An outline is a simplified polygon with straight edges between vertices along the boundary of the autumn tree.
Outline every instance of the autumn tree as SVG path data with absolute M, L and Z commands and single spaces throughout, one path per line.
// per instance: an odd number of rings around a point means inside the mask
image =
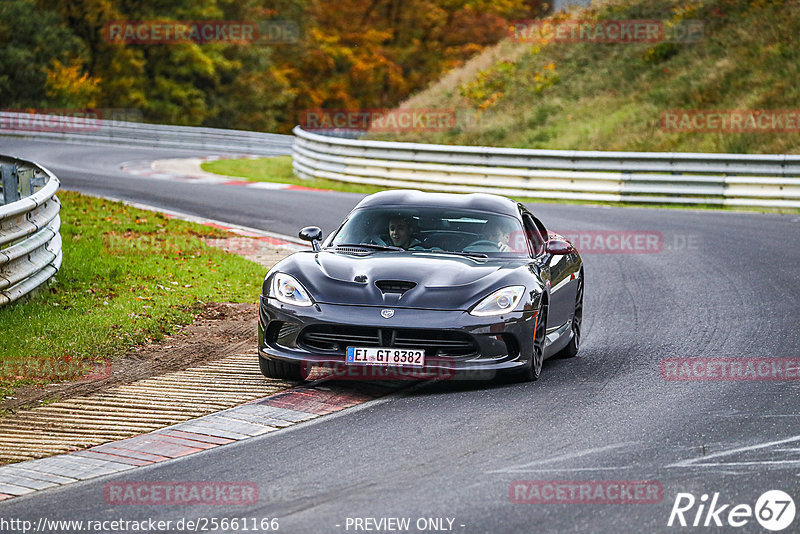
M 303 109 L 391 107 L 505 35 L 509 20 L 531 15 L 537 0 L 172 0 L 168 2 L 149 0 L 1 0 L 0 5 L 0 106 L 5 107 L 84 107 L 89 106 L 139 109 L 146 120 L 154 122 L 289 132 Z M 103 30 L 112 21 L 189 21 L 194 20 L 252 21 L 264 27 L 284 20 L 298 27 L 296 39 L 282 42 L 189 42 L 165 44 L 124 44 L 109 42 Z

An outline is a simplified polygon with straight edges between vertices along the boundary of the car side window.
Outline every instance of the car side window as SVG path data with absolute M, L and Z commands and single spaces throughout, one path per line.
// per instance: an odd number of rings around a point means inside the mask
M 544 240 L 541 231 L 536 223 L 536 220 L 528 213 L 523 213 L 523 220 L 526 236 L 532 251 L 532 256 L 537 256 L 543 252 L 544 248 Z
M 531 216 L 540 234 L 544 241 L 547 241 L 548 237 L 548 232 L 546 228 L 541 221 L 537 218 L 533 216 Z

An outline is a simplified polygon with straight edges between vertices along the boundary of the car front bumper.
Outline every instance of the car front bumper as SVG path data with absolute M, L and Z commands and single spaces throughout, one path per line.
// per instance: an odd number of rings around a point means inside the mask
M 457 373 L 509 370 L 520 368 L 530 363 L 527 355 L 531 354 L 536 314 L 535 310 L 527 310 L 491 317 L 475 317 L 465 311 L 394 308 L 391 318 L 382 318 L 381 311 L 388 308 L 377 306 L 354 306 L 318 303 L 308 307 L 287 305 L 262 295 L 259 308 L 259 354 L 261 358 L 313 365 L 345 365 L 345 346 L 364 346 L 363 340 L 378 332 L 371 346 L 392 347 L 396 339 L 406 338 L 405 348 L 426 348 L 425 366 L 422 371 L 435 374 L 443 369 Z M 308 333 L 319 330 L 338 333 L 339 343 L 331 343 L 323 350 L 310 346 Z M 432 339 L 418 347 L 408 346 L 409 339 Z M 448 354 L 447 344 L 463 347 L 458 353 Z M 468 343 L 474 350 L 463 349 Z M 354 332 L 360 336 L 349 335 Z

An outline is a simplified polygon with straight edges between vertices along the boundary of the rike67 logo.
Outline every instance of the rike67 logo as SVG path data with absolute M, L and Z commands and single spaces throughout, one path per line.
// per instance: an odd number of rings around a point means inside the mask
M 720 502 L 720 493 L 715 492 L 710 499 L 708 494 L 703 494 L 698 500 L 692 493 L 677 493 L 668 521 L 667 526 L 696 527 L 741 527 L 751 523 L 754 518 L 764 528 L 770 531 L 782 531 L 792 524 L 796 511 L 795 504 L 791 496 L 780 490 L 769 490 L 762 494 L 756 501 L 754 507 L 747 504 L 733 504 Z

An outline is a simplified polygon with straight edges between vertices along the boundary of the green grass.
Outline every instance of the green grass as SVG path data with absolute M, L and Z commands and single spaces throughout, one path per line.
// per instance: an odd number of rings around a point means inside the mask
M 203 163 L 201 166 L 203 170 L 217 174 L 240 178 L 248 181 L 281 183 L 297 185 L 305 187 L 368 194 L 374 193 L 385 189 L 378 186 L 354 184 L 324 179 L 305 180 L 293 175 L 291 156 L 273 157 L 254 159 L 224 159 Z
M 697 20 L 703 24 L 703 35 L 697 43 L 521 43 L 505 40 L 399 106 L 414 109 L 453 109 L 457 116 L 457 126 L 447 132 L 411 131 L 398 134 L 372 134 L 369 138 L 434 143 L 576 150 L 657 151 L 800 154 L 800 132 L 769 133 L 719 133 L 673 132 L 661 130 L 661 114 L 668 110 L 797 110 L 800 97 L 800 4 L 797 0 L 613 0 L 574 15 L 578 19 L 655 19 L 673 23 Z
M 80 377 L 95 364 L 111 361 L 131 348 L 174 332 L 177 325 L 189 324 L 207 302 L 256 302 L 265 271 L 264 267 L 204 244 L 200 238 L 204 236 L 222 237 L 225 232 L 197 224 L 166 218 L 161 214 L 132 208 L 123 204 L 69 192 L 60 192 L 64 264 L 55 279 L 40 289 L 31 299 L 0 307 L 0 329 L 2 333 L 0 394 L 7 395 L 20 385 L 52 382 Z

